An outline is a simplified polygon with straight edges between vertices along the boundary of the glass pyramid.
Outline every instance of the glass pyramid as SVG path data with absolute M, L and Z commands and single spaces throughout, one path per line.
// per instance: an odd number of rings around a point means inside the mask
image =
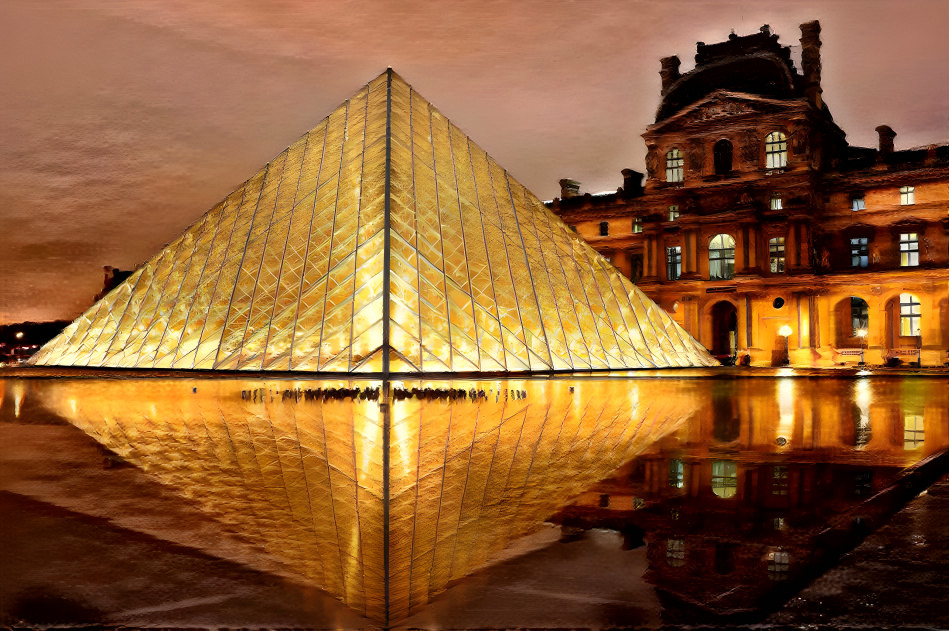
M 376 78 L 238 188 L 38 352 L 33 364 L 66 366 L 390 374 L 558 371 L 717 365 L 707 351 L 392 70 Z

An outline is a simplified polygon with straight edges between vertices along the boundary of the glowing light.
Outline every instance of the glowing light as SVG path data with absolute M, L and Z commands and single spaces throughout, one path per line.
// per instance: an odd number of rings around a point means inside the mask
M 779 335 L 786 338 L 792 335 L 793 331 L 791 327 L 787 325 L 783 325 L 778 331 Z

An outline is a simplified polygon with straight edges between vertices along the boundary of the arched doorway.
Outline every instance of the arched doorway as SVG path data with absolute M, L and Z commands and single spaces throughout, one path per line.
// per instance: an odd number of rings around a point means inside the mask
M 712 332 L 712 354 L 721 360 L 735 357 L 737 349 L 737 308 L 729 301 L 720 301 L 711 308 Z
M 856 296 L 851 296 L 838 302 L 834 311 L 834 345 L 838 348 L 855 348 L 867 343 L 866 339 L 869 332 L 869 304 L 861 298 Z

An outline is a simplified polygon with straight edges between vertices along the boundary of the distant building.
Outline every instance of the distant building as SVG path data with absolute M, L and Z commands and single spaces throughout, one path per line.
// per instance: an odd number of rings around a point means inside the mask
M 624 169 L 624 186 L 614 194 L 581 195 L 577 181 L 561 180 L 562 196 L 550 203 L 553 210 L 722 360 L 762 364 L 831 365 L 842 363 L 900 361 L 939 366 L 947 361 L 949 342 L 949 144 L 894 151 L 895 131 L 884 125 L 878 126 L 879 148 L 850 147 L 822 99 L 819 22 L 801 25 L 802 70 L 796 70 L 788 50 L 766 24 L 759 33 L 709 45 L 698 43 L 695 70 L 680 75 L 678 57 L 661 59 L 662 99 L 654 122 L 643 135 L 648 150 L 645 187 L 640 173 Z
M 106 295 L 132 274 L 134 270 L 123 270 L 110 266 L 104 266 L 104 282 L 102 291 L 95 295 L 94 301 L 99 301 Z

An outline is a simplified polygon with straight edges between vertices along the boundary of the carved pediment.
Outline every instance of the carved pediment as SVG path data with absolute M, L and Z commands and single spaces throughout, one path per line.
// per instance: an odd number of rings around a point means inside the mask
M 660 132 L 666 132 L 712 121 L 718 122 L 732 118 L 754 115 L 772 115 L 778 113 L 787 114 L 791 111 L 802 108 L 806 108 L 806 104 L 796 101 L 783 101 L 724 91 L 718 91 L 707 98 L 684 109 L 671 118 L 650 127 L 646 134 L 647 136 Z

